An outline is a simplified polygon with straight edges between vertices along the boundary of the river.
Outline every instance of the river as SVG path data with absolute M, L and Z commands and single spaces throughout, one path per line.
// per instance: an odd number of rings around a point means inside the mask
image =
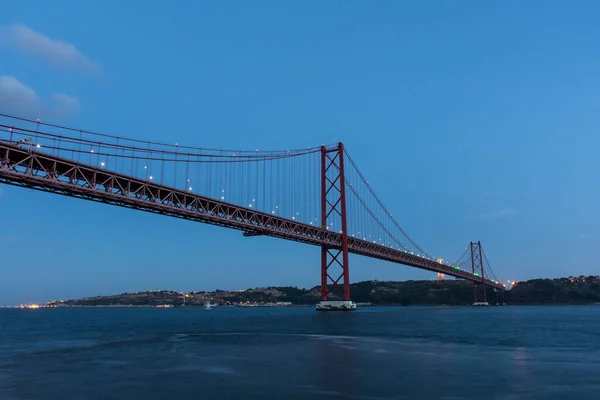
M 351 313 L 316 313 L 312 307 L 273 308 L 162 308 L 0 309 L 0 399 L 246 399 L 594 399 L 600 392 L 600 306 L 528 307 L 507 306 L 483 308 L 459 307 L 365 307 Z

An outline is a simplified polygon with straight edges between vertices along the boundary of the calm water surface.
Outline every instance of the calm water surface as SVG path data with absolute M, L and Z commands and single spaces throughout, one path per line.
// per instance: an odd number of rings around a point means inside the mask
M 438 307 L 363 308 L 353 313 L 318 313 L 311 308 L 132 309 L 50 309 L 28 310 L 0 309 L 0 399 L 234 399 L 546 399 L 597 399 L 600 392 L 600 306 L 582 307 L 491 307 L 486 309 Z

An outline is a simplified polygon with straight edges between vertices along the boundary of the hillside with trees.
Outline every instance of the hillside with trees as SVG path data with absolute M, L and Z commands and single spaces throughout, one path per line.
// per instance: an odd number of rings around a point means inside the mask
M 203 306 L 207 301 L 215 305 L 227 306 L 270 305 L 314 305 L 320 300 L 320 286 L 309 289 L 302 289 L 294 287 L 275 287 L 257 288 L 235 291 L 222 290 L 185 293 L 167 290 L 159 290 L 104 296 L 99 296 L 73 300 L 48 302 L 48 306 Z M 470 305 L 473 301 L 473 288 L 470 282 L 458 280 L 447 280 L 443 281 L 431 280 L 408 281 L 400 282 L 374 280 L 355 283 L 351 285 L 352 300 L 358 303 L 366 303 L 374 305 Z M 600 277 L 595 276 L 553 279 L 535 279 L 518 283 L 504 294 L 507 305 L 582 304 L 600 304 Z M 502 303 L 502 296 L 489 287 L 487 291 L 489 304 Z

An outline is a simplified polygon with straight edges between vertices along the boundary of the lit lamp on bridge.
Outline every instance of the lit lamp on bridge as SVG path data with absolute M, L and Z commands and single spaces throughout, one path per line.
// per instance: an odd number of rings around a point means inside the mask
M 445 276 L 445 274 L 440 272 L 437 273 L 438 281 L 443 281 Z M 443 264 L 443 260 L 442 258 L 438 258 L 437 261 L 439 264 Z

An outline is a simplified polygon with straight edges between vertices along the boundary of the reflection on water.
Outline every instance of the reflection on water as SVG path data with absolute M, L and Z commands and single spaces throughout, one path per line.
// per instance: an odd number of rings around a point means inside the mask
M 317 313 L 311 308 L 263 309 L 214 309 L 209 312 L 201 309 L 68 309 L 0 310 L 0 399 L 214 398 L 361 399 L 533 399 L 596 398 L 600 385 L 600 307 L 494 307 L 486 309 L 440 307 L 406 307 L 402 308 L 365 308 L 353 313 Z
M 512 388 L 512 392 L 524 394 L 535 394 L 535 383 L 529 368 L 529 361 L 526 348 L 521 347 L 516 347 L 511 353 L 511 359 L 510 372 L 512 376 L 511 384 Z

